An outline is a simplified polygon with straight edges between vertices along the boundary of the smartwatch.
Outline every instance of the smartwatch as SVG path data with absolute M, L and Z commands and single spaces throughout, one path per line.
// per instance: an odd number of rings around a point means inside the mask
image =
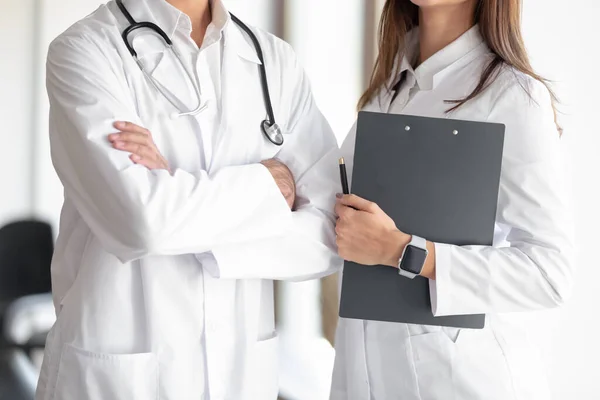
M 421 273 L 423 269 L 428 253 L 426 245 L 427 241 L 423 238 L 413 235 L 412 236 L 411 240 L 404 248 L 402 255 L 398 263 L 399 274 L 410 279 L 413 279 Z

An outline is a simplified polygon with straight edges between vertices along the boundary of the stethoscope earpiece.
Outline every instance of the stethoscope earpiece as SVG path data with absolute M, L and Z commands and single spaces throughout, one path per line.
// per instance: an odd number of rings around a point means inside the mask
M 266 138 L 272 143 L 280 147 L 284 142 L 284 138 L 280 128 L 277 123 L 272 123 L 268 120 L 264 120 L 261 125 L 262 130 Z

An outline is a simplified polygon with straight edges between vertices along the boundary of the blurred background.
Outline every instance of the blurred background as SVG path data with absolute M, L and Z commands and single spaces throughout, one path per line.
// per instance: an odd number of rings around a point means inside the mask
M 44 67 L 48 43 L 72 23 L 95 10 L 101 0 L 0 0 L 0 122 L 0 228 L 0 240 L 0 400 L 27 400 L 16 395 L 17 390 L 27 393 L 34 384 L 44 330 L 52 321 L 53 310 L 45 295 L 24 298 L 8 312 L 8 303 L 28 292 L 41 292 L 49 283 L 35 274 L 36 268 L 43 272 L 51 253 L 52 240 L 56 237 L 63 190 L 50 161 L 47 127 L 48 108 L 45 87 Z M 564 148 L 572 183 L 579 251 L 575 290 L 571 300 L 564 309 L 528 314 L 523 318 L 539 320 L 537 328 L 555 400 L 600 400 L 600 316 L 600 264 L 595 252 L 599 240 L 600 212 L 600 156 L 600 81 L 599 77 L 600 3 L 596 0 L 524 0 L 523 32 L 534 66 L 539 73 L 555 82 L 555 88 L 562 102 L 560 122 L 564 129 Z M 376 28 L 383 0 L 224 0 L 227 7 L 245 21 L 274 33 L 292 44 L 311 79 L 317 102 L 341 142 L 354 121 L 356 103 L 367 82 L 376 54 Z M 277 317 L 283 345 L 282 358 L 281 397 L 290 400 L 318 400 L 327 398 L 334 353 L 331 345 L 337 318 L 337 284 L 335 275 L 324 280 L 300 283 L 277 283 Z M 13 242 L 19 237 L 27 238 L 27 247 L 21 250 Z M 32 219 L 43 223 L 13 224 L 18 221 Z M 16 375 L 22 387 L 14 390 Z

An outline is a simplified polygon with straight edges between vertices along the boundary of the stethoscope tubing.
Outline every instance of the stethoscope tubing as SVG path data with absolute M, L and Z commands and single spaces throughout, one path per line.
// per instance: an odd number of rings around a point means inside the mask
M 265 64 L 262 49 L 254 33 L 250 29 L 247 25 L 246 25 L 234 15 L 230 13 L 232 20 L 242 29 L 247 33 L 253 43 L 257 53 L 257 55 L 261 63 L 259 67 L 261 81 L 261 85 L 263 92 L 263 96 L 265 100 L 266 109 L 269 121 L 271 121 L 274 125 L 275 121 L 274 113 L 270 99 L 269 89 L 267 80 Z
M 127 48 L 145 77 L 160 94 L 167 99 L 174 108 L 180 111 L 176 116 L 192 116 L 201 113 L 208 105 L 202 103 L 201 97 L 202 95 L 200 83 L 197 71 L 194 71 L 194 78 L 185 66 L 181 56 L 166 33 L 157 25 L 151 22 L 137 22 L 128 11 L 121 0 L 116 0 L 116 4 L 130 25 L 122 32 L 122 38 Z M 149 29 L 161 36 L 168 47 L 175 55 L 193 86 L 198 100 L 198 105 L 193 110 L 182 112 L 181 109 L 150 75 L 146 72 L 142 64 L 139 60 L 136 51 L 129 41 L 129 35 L 136 30 L 145 28 Z M 267 114 L 267 118 L 261 123 L 261 129 L 268 140 L 279 147 L 283 144 L 283 136 L 279 127 L 276 122 L 270 95 L 262 48 L 256 36 L 249 27 L 234 15 L 230 13 L 232 20 L 243 30 L 248 34 L 254 46 L 260 61 L 259 72 L 264 101 Z

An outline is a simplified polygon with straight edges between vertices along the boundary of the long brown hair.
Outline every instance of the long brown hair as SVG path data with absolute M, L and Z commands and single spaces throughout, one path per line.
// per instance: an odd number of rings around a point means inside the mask
M 535 73 L 530 63 L 521 32 L 521 0 L 479 0 L 475 10 L 474 21 L 479 24 L 481 35 L 494 56 L 484 70 L 476 87 L 469 95 L 462 99 L 446 100 L 453 105 L 447 112 L 455 110 L 482 93 L 495 79 L 503 66 L 509 66 L 543 83 L 550 93 L 555 114 L 556 123 L 556 107 L 557 99 L 547 80 Z M 373 99 L 381 88 L 391 89 L 385 86 L 393 75 L 396 58 L 403 53 L 406 34 L 419 24 L 419 8 L 409 0 L 387 0 L 384 6 L 379 26 L 379 52 L 368 88 L 359 100 L 358 107 L 360 109 Z M 557 125 L 560 134 L 562 129 Z

